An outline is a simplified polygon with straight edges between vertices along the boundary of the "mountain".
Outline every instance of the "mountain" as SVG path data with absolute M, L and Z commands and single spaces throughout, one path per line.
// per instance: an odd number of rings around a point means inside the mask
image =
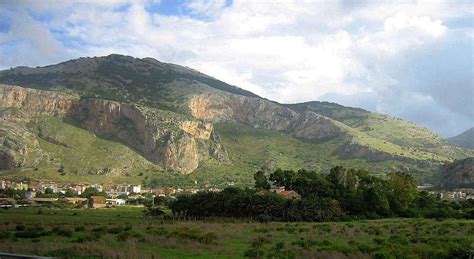
M 197 181 L 199 185 L 220 185 L 231 182 L 248 186 L 252 181 L 253 172 L 260 169 L 271 170 L 278 168 L 307 168 L 324 171 L 335 165 L 365 168 L 382 174 L 392 170 L 401 170 L 415 172 L 433 172 L 443 163 L 474 155 L 474 151 L 452 146 L 426 128 L 389 116 L 327 102 L 312 102 L 297 104 L 279 104 L 186 67 L 165 63 L 149 58 L 140 59 L 121 55 L 110 55 L 105 57 L 81 58 L 54 65 L 34 68 L 20 67 L 0 71 L 0 167 L 4 175 L 35 178 L 52 178 L 58 181 L 114 181 L 141 182 L 163 186 L 192 185 Z
M 438 179 L 438 187 L 444 189 L 467 188 L 474 188 L 474 157 L 470 157 L 465 159 L 457 160 L 453 162 L 444 164 L 437 175 Z
M 447 142 L 453 145 L 471 149 L 474 149 L 474 127 L 473 127 L 458 135 L 447 139 Z

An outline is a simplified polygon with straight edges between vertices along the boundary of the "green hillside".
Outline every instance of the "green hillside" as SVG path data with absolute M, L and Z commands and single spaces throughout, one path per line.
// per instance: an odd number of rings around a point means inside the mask
M 453 145 L 471 149 L 474 149 L 474 127 L 470 129 L 469 129 L 462 133 L 458 135 L 447 139 L 447 142 Z
M 50 66 L 34 68 L 20 67 L 0 72 L 0 83 L 45 90 L 41 91 L 2 85 L 0 89 L 0 143 L 0 167 L 2 175 L 13 175 L 17 177 L 48 178 L 59 181 L 118 182 L 144 182 L 152 186 L 197 186 L 233 184 L 243 186 L 252 185 L 254 172 L 261 169 L 271 171 L 277 168 L 306 168 L 324 172 L 335 165 L 364 168 L 382 175 L 390 171 L 398 170 L 411 172 L 424 179 L 443 163 L 474 156 L 474 151 L 451 145 L 430 130 L 410 122 L 389 116 L 327 102 L 311 102 L 296 104 L 281 104 L 261 98 L 254 94 L 185 67 L 160 62 L 150 58 L 141 59 L 118 55 L 110 55 L 105 57 L 77 59 Z M 56 92 L 75 94 L 62 96 L 60 102 Z M 319 138 L 318 134 L 328 134 Z

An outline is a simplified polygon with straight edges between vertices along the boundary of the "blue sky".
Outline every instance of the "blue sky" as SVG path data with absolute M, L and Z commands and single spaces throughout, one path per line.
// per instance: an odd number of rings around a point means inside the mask
M 474 48 L 474 7 L 471 1 L 371 1 L 367 0 L 347 1 L 297 1 L 161 0 L 148 1 L 142 0 L 69 1 L 63 0 L 6 0 L 0 2 L 0 70 L 22 65 L 39 66 L 85 56 L 100 56 L 117 53 L 140 57 L 153 57 L 162 61 L 185 65 L 273 100 L 289 103 L 317 100 L 326 100 L 388 114 L 418 123 L 446 136 L 451 136 L 474 126 Z

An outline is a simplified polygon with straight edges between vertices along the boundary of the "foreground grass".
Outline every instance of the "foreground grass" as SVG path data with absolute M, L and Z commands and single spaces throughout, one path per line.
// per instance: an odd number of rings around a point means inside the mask
M 122 208 L 95 210 L 56 209 L 36 208 L 21 208 L 19 209 L 0 210 L 0 252 L 31 254 L 47 256 L 72 257 L 85 256 L 93 257 L 136 258 L 181 258 L 186 257 L 209 258 L 238 258 L 246 256 L 250 257 L 281 258 L 351 258 L 355 257 L 362 258 L 451 258 L 472 253 L 474 246 L 474 222 L 470 220 L 448 220 L 438 221 L 426 219 L 391 219 L 364 221 L 324 223 L 285 223 L 281 222 L 265 223 L 246 222 L 239 220 L 179 221 L 170 221 L 142 216 L 142 208 Z

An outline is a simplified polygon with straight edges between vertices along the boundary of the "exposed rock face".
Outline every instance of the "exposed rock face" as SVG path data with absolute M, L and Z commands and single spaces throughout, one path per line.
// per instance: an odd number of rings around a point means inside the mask
M 441 175 L 440 183 L 439 184 L 441 188 L 446 188 L 450 189 L 459 188 L 474 188 L 474 157 L 470 157 L 465 159 L 455 161 L 451 163 L 448 163 L 442 166 L 440 171 Z
M 209 94 L 192 97 L 188 106 L 192 115 L 196 118 L 214 122 L 227 121 L 231 120 L 243 123 L 255 127 L 260 127 L 284 132 L 300 138 L 313 139 L 321 139 L 341 136 L 345 133 L 342 128 L 338 126 L 336 122 L 328 118 L 309 111 L 303 113 L 299 113 L 280 105 L 267 100 L 251 97 L 230 95 L 226 94 Z
M 155 163 L 161 164 L 166 169 L 186 173 L 190 173 L 196 169 L 199 165 L 199 154 L 195 140 L 195 138 L 209 140 L 213 128 L 211 123 L 204 123 L 197 121 L 186 121 L 175 120 L 167 121 L 168 125 L 164 126 L 159 120 L 159 118 L 154 120 L 146 117 L 142 110 L 138 106 L 120 103 L 112 101 L 93 99 L 82 100 L 76 104 L 69 114 L 81 121 L 84 127 L 90 131 L 107 138 L 117 138 L 138 150 L 149 160 Z
M 213 125 L 210 123 L 204 123 L 196 121 L 183 121 L 181 124 L 181 129 L 191 135 L 197 138 L 207 140 L 209 139 L 211 134 L 213 131 Z
M 199 158 L 198 151 L 195 139 L 189 135 L 185 134 L 179 137 L 175 136 L 173 132 L 170 132 L 166 138 L 164 144 L 158 151 L 161 155 L 162 163 L 165 168 L 172 169 L 179 171 L 186 174 L 190 173 L 198 167 L 199 163 Z
M 60 116 L 66 114 L 74 103 L 80 100 L 78 96 L 54 92 L 22 88 L 23 87 L 4 85 L 0 84 L 0 108 L 17 108 L 29 116 L 44 115 Z
M 213 131 L 211 135 L 211 144 L 209 150 L 209 155 L 215 159 L 222 162 L 228 159 L 228 154 L 223 144 L 222 143 L 220 136 L 216 131 Z
M 68 116 L 78 121 L 82 127 L 93 133 L 106 138 L 119 140 L 139 151 L 145 158 L 154 163 L 159 164 L 167 170 L 178 171 L 184 173 L 189 173 L 195 170 L 199 165 L 199 154 L 195 138 L 210 142 L 209 156 L 219 159 L 226 156 L 225 151 L 221 143 L 217 143 L 218 138 L 210 139 L 213 132 L 213 124 L 190 119 L 184 119 L 180 116 L 162 117 L 159 110 L 153 111 L 153 118 L 147 116 L 142 107 L 131 104 L 126 104 L 114 101 L 95 99 L 81 99 L 74 95 L 63 94 L 49 91 L 43 91 L 5 85 L 0 85 L 0 119 L 6 122 L 15 123 L 27 122 L 29 118 L 40 115 L 56 116 L 61 117 Z M 23 166 L 27 164 L 26 157 L 29 149 L 39 149 L 39 145 L 34 135 L 25 131 L 21 135 L 28 136 L 31 148 L 21 143 L 13 145 L 10 137 L 12 129 L 8 129 L 0 140 L 0 169 L 9 169 Z
M 46 159 L 47 155 L 42 152 L 40 148 L 39 143 L 35 136 L 20 125 L 8 125 L 0 122 L 0 170 L 19 168 L 29 166 L 36 166 L 42 159 Z

